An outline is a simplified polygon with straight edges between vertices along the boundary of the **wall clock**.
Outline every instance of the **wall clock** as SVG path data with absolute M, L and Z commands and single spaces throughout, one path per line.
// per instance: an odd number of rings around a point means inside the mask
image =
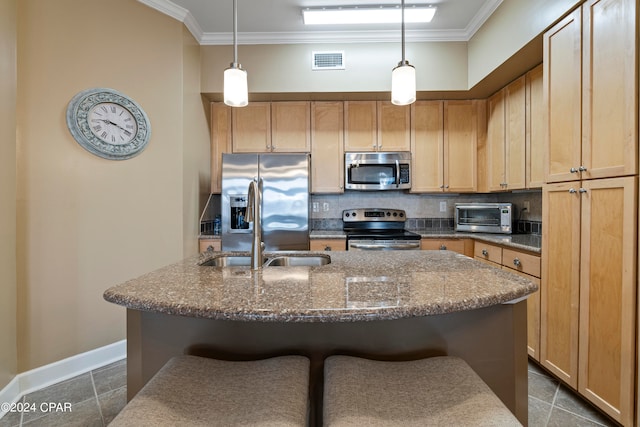
M 107 88 L 92 88 L 83 91 L 74 96 L 68 105 L 66 116 L 67 125 L 74 139 L 84 148 L 90 152 L 105 159 L 122 160 L 131 158 L 139 154 L 146 146 L 149 141 L 151 130 L 149 119 L 141 107 L 129 97 L 115 90 Z

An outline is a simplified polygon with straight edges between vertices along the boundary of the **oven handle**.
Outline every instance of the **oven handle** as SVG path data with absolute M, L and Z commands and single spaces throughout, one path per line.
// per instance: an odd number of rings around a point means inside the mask
M 403 250 L 409 250 L 416 249 L 420 248 L 420 242 L 405 243 L 367 244 L 356 243 L 352 243 L 348 246 L 356 249 L 371 250 L 382 250 L 386 249 Z
M 396 188 L 398 188 L 400 183 L 400 169 L 399 160 L 396 159 L 395 161 L 396 167 Z

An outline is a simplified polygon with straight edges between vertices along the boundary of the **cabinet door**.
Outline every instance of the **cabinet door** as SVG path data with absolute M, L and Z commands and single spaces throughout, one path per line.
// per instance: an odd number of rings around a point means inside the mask
M 211 193 L 221 193 L 222 173 L 222 153 L 232 153 L 232 138 L 231 119 L 232 115 L 231 108 L 223 103 L 212 103 L 211 108 Z
M 453 192 L 472 192 L 477 191 L 477 106 L 474 100 L 465 100 L 463 101 L 444 101 L 444 148 L 445 160 L 444 164 L 445 190 Z
M 543 66 L 541 64 L 526 74 L 526 113 L 527 117 L 526 122 L 526 188 L 541 188 L 544 181 L 544 159 L 545 129 L 546 129 L 543 98 Z
M 293 152 L 306 153 L 310 152 L 310 129 L 311 125 L 310 114 L 310 102 L 306 101 L 298 102 L 275 102 L 271 103 L 271 150 L 274 152 Z
M 310 251 L 346 251 L 346 239 L 339 239 L 310 239 Z
M 502 268 L 519 275 L 537 284 L 539 288 L 539 291 L 529 295 L 527 299 L 527 347 L 529 356 L 538 361 L 540 360 L 539 346 L 540 344 L 540 291 L 541 282 L 540 278 L 529 275 L 512 269 L 505 266 Z
M 377 141 L 379 151 L 410 151 L 411 106 L 398 106 L 393 104 L 389 101 L 377 101 L 377 112 L 378 134 Z
M 443 106 L 443 101 L 416 101 L 411 108 L 412 112 L 411 127 L 412 177 L 411 175 L 412 185 L 411 192 L 441 192 L 444 188 L 444 171 Z
M 579 167 L 581 160 L 581 104 L 582 100 L 581 73 L 581 9 L 578 8 L 544 34 L 543 39 L 543 90 L 544 102 L 546 107 L 545 120 L 548 125 L 547 130 L 547 138 L 545 170 L 546 182 L 558 182 L 579 179 L 576 173 L 571 173 L 571 169 Z
M 312 131 L 311 138 L 311 193 L 342 193 L 344 189 L 344 164 L 343 141 L 343 102 L 313 102 L 311 106 L 311 127 Z
M 636 42 L 637 38 L 636 19 L 636 0 L 588 0 L 583 5 L 583 89 L 582 119 L 583 127 L 582 165 L 587 169 L 581 174 L 583 179 L 629 175 L 637 173 L 637 111 Z
M 579 366 L 578 391 L 623 425 L 632 425 L 634 406 L 636 295 L 637 278 L 636 271 L 637 216 L 636 211 L 637 177 L 583 181 L 582 206 L 582 241 L 581 246 Z
M 580 274 L 580 194 L 578 190 L 578 182 L 547 185 L 543 186 L 542 201 L 543 214 L 542 261 L 541 317 L 540 348 L 540 363 L 573 388 L 577 388 L 578 360 L 578 317 Z
M 373 151 L 377 150 L 377 112 L 376 101 L 344 101 L 345 142 L 345 151 Z
M 245 107 L 232 109 L 233 133 L 233 153 L 258 152 L 271 151 L 271 122 L 270 103 L 266 102 L 254 102 Z
M 488 187 L 489 191 L 500 191 L 505 189 L 506 180 L 505 171 L 505 89 L 502 89 L 490 97 L 487 102 L 487 175 Z
M 525 139 L 526 135 L 525 88 L 526 77 L 522 76 L 510 84 L 506 87 L 505 106 L 505 176 L 506 190 L 525 189 L 526 151 Z

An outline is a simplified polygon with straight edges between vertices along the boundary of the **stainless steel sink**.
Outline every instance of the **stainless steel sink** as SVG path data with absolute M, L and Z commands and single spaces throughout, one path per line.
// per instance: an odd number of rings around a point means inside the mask
M 274 267 L 279 266 L 283 267 L 290 266 L 321 266 L 331 263 L 331 258 L 327 255 L 294 255 L 288 254 L 286 255 L 276 255 L 268 258 L 264 256 L 262 266 L 265 267 Z M 204 266 L 221 267 L 242 266 L 251 266 L 251 257 L 248 255 L 229 255 L 221 254 L 210 259 L 199 265 Z
M 251 266 L 251 256 L 233 255 L 220 255 L 206 261 L 199 265 L 204 266 L 225 267 L 232 266 Z
M 276 256 L 268 259 L 264 266 L 266 267 L 285 266 L 283 267 L 292 266 L 322 266 L 331 263 L 331 258 L 327 255 L 284 255 L 280 256 Z

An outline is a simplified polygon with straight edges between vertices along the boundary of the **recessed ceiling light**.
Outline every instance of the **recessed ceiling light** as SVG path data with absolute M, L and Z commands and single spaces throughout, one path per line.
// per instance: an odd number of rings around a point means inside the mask
M 328 25 L 351 24 L 369 24 L 400 23 L 402 18 L 402 10 L 396 5 L 383 5 L 385 6 L 349 7 L 323 8 L 306 8 L 302 10 L 304 24 L 309 25 Z M 418 6 L 414 5 L 405 7 L 405 23 L 426 23 L 431 22 L 437 8 L 430 6 Z

